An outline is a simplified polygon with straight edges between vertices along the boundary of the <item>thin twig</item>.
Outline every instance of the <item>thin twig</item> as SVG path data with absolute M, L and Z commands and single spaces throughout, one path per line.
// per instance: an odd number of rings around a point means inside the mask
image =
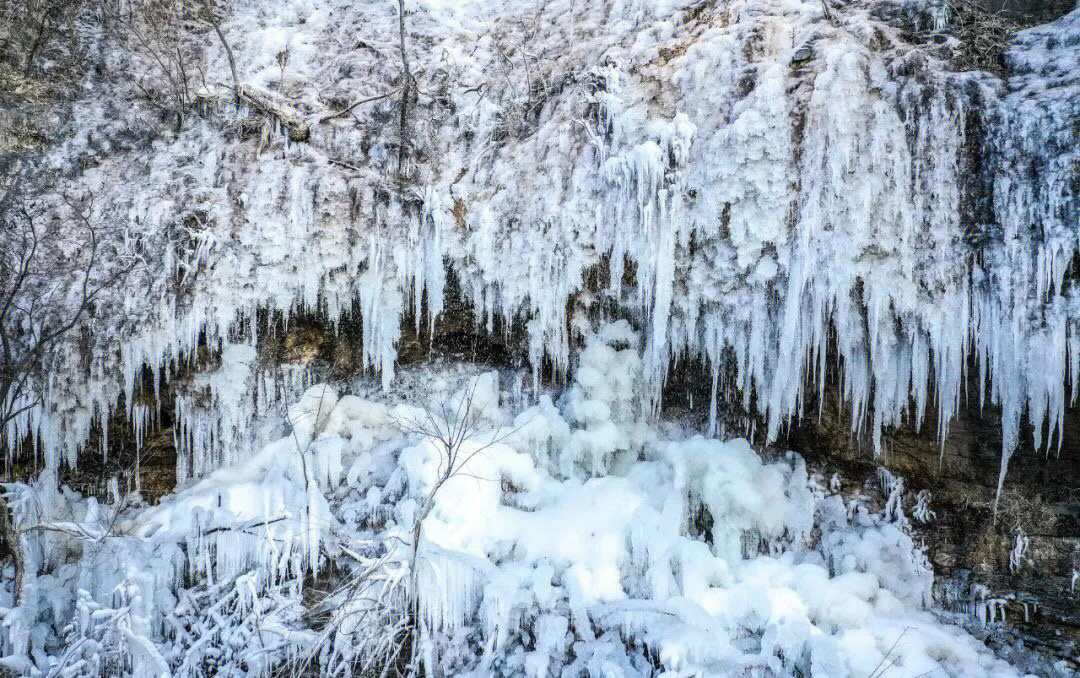
M 317 119 L 317 124 L 346 115 L 355 108 L 363 104 L 386 98 L 396 93 L 401 88 L 395 88 L 382 94 L 358 100 L 342 110 L 336 112 L 325 114 Z

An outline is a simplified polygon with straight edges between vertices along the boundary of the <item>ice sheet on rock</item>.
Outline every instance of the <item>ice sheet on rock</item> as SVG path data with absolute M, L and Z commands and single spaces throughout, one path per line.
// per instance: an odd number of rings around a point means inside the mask
M 493 8 L 476 3 L 410 2 L 417 72 L 445 79 L 421 83 L 449 103 L 422 111 L 407 191 L 385 183 L 396 157 L 393 97 L 357 109 L 357 118 L 316 123 L 311 144 L 293 144 L 274 134 L 264 148 L 226 137 L 213 119 L 197 120 L 143 148 L 100 156 L 91 141 L 119 124 L 92 101 L 79 110 L 79 131 L 49 160 L 58 167 L 82 167 L 64 186 L 109 196 L 91 217 L 122 226 L 126 250 L 163 253 L 132 278 L 134 293 L 101 302 L 113 324 L 94 334 L 87 378 L 73 346 L 43 389 L 48 407 L 29 410 L 10 424 L 8 444 L 39 443 L 49 469 L 76 460 L 79 447 L 121 402 L 140 431 L 161 415 L 136 395 L 159 390 L 204 347 L 221 352 L 221 366 L 193 380 L 210 398 L 176 395 L 178 474 L 192 485 L 129 523 L 137 538 L 105 563 L 164 562 L 145 582 L 138 573 L 94 571 L 87 593 L 98 606 L 164 606 L 168 567 L 199 573 L 228 588 L 250 571 L 263 594 L 320 565 L 327 532 L 344 520 L 359 530 L 405 530 L 437 471 L 437 447 L 393 434 L 392 422 L 416 412 L 343 396 L 324 418 L 308 393 L 290 414 L 294 434 L 272 443 L 259 418 L 312 386 L 303 367 L 280 379 L 258 371 L 251 340 L 258 311 L 318 311 L 334 322 L 358 305 L 362 324 L 362 364 L 391 386 L 403 316 L 437 315 L 448 283 L 446 263 L 486 332 L 523 320 L 532 367 L 576 376 L 558 401 L 546 396 L 515 417 L 511 435 L 473 458 L 471 473 L 447 484 L 431 517 L 432 553 L 454 561 L 428 582 L 477 580 L 426 609 L 429 629 L 480 630 L 487 642 L 477 654 L 443 651 L 429 638 L 429 662 L 461 661 L 461 671 L 543 672 L 573 654 L 573 666 L 598 671 L 790 669 L 789 662 L 808 661 L 811 671 L 869 676 L 907 622 L 927 631 L 902 652 L 913 672 L 1008 673 L 965 637 L 916 610 L 925 588 L 924 564 L 904 534 L 852 510 L 854 524 L 810 489 L 797 458 L 763 463 L 744 443 L 665 435 L 650 425 L 672 357 L 701 357 L 713 371 L 713 396 L 731 384 L 766 418 L 771 439 L 807 408 L 806 383 L 837 363 L 854 430 L 882 446 L 881 431 L 908 417 L 919 426 L 932 406 L 942 442 L 964 396 L 1002 407 L 1002 480 L 1026 416 L 1039 446 L 1061 445 L 1063 412 L 1080 382 L 1080 300 L 1068 268 L 1078 247 L 1077 138 L 1080 10 L 1019 35 L 1006 58 L 1014 72 L 1004 84 L 984 74 L 947 74 L 932 61 L 894 62 L 866 36 L 903 43 L 897 31 L 847 7 L 839 27 L 823 21 L 820 2 L 739 0 L 689 16 L 672 3 L 555 0 L 541 7 L 517 0 Z M 240 2 L 223 24 L 246 81 L 279 86 L 313 111 L 327 107 L 310 81 L 343 100 L 393 89 L 396 18 L 382 4 Z M 51 535 L 36 544 L 28 601 L 38 617 L 12 612 L 8 641 L 38 649 L 80 600 L 69 563 L 43 557 L 68 539 Z M 578 356 L 570 348 L 591 332 L 587 312 L 566 323 L 568 304 L 616 306 L 636 322 L 605 327 Z M 49 520 L 103 528 L 87 500 L 62 495 L 46 490 Z M 970 180 L 992 188 L 993 199 L 970 225 L 961 219 Z M 110 587 L 128 579 L 156 591 L 112 602 Z M 969 177 L 964 153 L 984 135 L 982 176 Z M 210 48 L 208 80 L 227 79 L 224 53 Z M 147 637 L 160 641 L 161 612 L 147 613 Z M 296 52 L 286 75 L 279 72 L 274 50 Z M 498 400 L 482 419 L 489 428 L 503 419 Z M 815 518 L 830 526 L 819 544 L 810 543 Z M 964 392 L 971 363 L 979 392 Z M 212 618 L 199 603 L 190 619 Z M 985 129 L 967 127 L 976 112 Z
M 1065 272 L 1076 247 L 1080 208 L 1076 180 L 1077 13 L 1019 34 L 1007 58 L 1014 72 L 1005 85 L 984 74 L 949 74 L 931 59 L 871 49 L 869 36 L 902 43 L 897 31 L 849 7 L 839 28 L 824 23 L 819 3 L 747 0 L 689 15 L 672 4 L 557 0 L 541 7 L 518 1 L 479 11 L 473 3 L 419 2 L 409 7 L 409 31 L 429 48 L 412 54 L 418 73 L 438 74 L 452 107 L 427 111 L 414 143 L 437 162 L 418 161 L 408 170 L 416 189 L 400 201 L 382 183 L 397 154 L 384 121 L 394 116 L 392 97 L 357 108 L 359 126 L 338 119 L 315 125 L 311 144 L 292 144 L 276 136 L 254 163 L 245 144 L 227 140 L 211 122 L 197 120 L 142 154 L 100 156 L 74 181 L 78 190 L 108 191 L 111 201 L 92 216 L 123 224 L 126 240 L 167 255 L 139 279 L 140 293 L 115 301 L 122 325 L 101 334 L 111 343 L 92 356 L 88 381 L 62 372 L 49 384 L 48 403 L 13 422 L 9 442 L 32 432 L 53 464 L 68 459 L 121 398 L 136 419 L 152 410 L 133 399 L 149 366 L 155 392 L 200 345 L 223 348 L 221 377 L 207 380 L 219 414 L 200 413 L 187 395 L 176 399 L 182 477 L 195 477 L 253 452 L 264 439 L 249 430 L 251 396 L 237 394 L 233 341 L 237 323 L 261 310 L 320 310 L 333 322 L 357 302 L 363 325 L 362 363 L 390 383 L 404 315 L 433 322 L 442 308 L 448 267 L 487 332 L 522 319 L 535 371 L 546 361 L 561 376 L 571 364 L 571 336 L 589 328 L 566 325 L 567 304 L 612 300 L 638 315 L 647 392 L 644 410 L 655 411 L 670 359 L 688 354 L 704 359 L 718 381 L 729 363 L 746 406 L 755 401 L 773 439 L 806 408 L 808 373 L 823 387 L 827 364 L 837 363 L 854 428 L 881 449 L 881 431 L 907 417 L 919 427 L 933 406 L 942 441 L 962 398 L 969 360 L 977 366 L 978 399 L 1003 408 L 1003 474 L 1026 412 L 1039 447 L 1060 444 L 1066 382 L 1080 383 L 1076 292 Z M 385 8 L 326 0 L 297 4 L 258 1 L 237 5 L 223 23 L 244 80 L 277 87 L 313 110 L 326 106 L 305 83 L 317 80 L 347 99 L 391 89 L 397 66 L 377 55 L 394 51 L 395 19 Z M 90 137 L 121 125 L 96 108 L 81 116 L 81 130 L 52 160 L 63 165 L 90 153 Z M 962 220 L 973 181 L 994 196 L 974 225 Z M 969 176 L 965 148 L 985 136 L 983 175 Z M 227 79 L 224 52 L 208 45 L 209 76 Z M 607 268 L 597 289 L 585 289 L 582 274 Z M 336 37 L 359 26 L 363 48 Z M 182 302 L 169 286 L 178 276 L 190 290 Z M 292 56 L 284 71 L 275 58 L 285 48 Z M 976 113 L 983 130 L 966 129 Z M 812 59 L 792 61 L 806 47 Z

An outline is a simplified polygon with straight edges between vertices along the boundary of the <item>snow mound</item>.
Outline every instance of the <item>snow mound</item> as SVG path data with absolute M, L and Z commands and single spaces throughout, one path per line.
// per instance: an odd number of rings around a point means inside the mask
M 103 669 L 119 676 L 257 675 L 287 661 L 302 662 L 329 676 L 369 668 L 392 655 L 404 634 L 413 634 L 417 670 L 428 675 L 576 676 L 727 675 L 872 676 L 887 666 L 906 675 L 1013 676 L 1015 672 L 962 630 L 941 623 L 926 608 L 933 575 L 897 511 L 874 514 L 848 506 L 793 453 L 763 460 L 744 439 L 726 441 L 664 432 L 641 421 L 642 363 L 637 337 L 622 323 L 599 329 L 582 353 L 575 381 L 555 400 L 545 394 L 535 406 L 511 413 L 497 373 L 483 374 L 416 403 L 382 403 L 315 385 L 290 409 L 293 431 L 242 464 L 222 468 L 153 507 L 106 507 L 52 487 L 55 479 L 8 487 L 18 518 L 22 533 L 30 567 L 20 606 L 5 610 L 4 662 L 31 675 L 86 675 Z M 453 473 L 446 475 L 447 447 L 412 424 L 435 420 L 461 431 Z M 429 497 L 432 505 L 418 531 L 416 521 Z M 410 535 L 419 532 L 419 550 L 412 552 Z

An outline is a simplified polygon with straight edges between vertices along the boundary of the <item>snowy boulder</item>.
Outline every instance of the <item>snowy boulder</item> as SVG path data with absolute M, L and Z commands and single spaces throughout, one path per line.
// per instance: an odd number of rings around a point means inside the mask
M 498 419 L 499 407 L 499 376 L 497 371 L 490 371 L 468 379 L 466 384 L 453 394 L 447 404 L 446 411 L 451 416 L 466 416 L 475 421 L 494 421 Z M 459 411 L 460 415 L 453 415 Z
M 352 450 L 359 451 L 369 448 L 378 440 L 383 440 L 393 434 L 393 421 L 389 410 L 385 404 L 350 395 L 346 395 L 341 397 L 327 419 L 323 432 L 336 434 L 349 441 Z
M 338 401 L 338 395 L 335 389 L 325 384 L 318 384 L 307 389 L 296 404 L 288 408 L 287 416 L 300 445 L 304 445 L 309 442 L 324 429 L 325 425 Z

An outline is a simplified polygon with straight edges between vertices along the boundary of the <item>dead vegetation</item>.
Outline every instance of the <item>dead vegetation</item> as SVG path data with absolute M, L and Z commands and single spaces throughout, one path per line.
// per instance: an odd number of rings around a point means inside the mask
M 954 52 L 953 64 L 959 71 L 980 70 L 999 73 L 1006 72 L 1004 54 L 1014 33 L 1037 22 L 1026 21 L 1013 14 L 1002 11 L 989 11 L 976 3 L 957 0 L 954 4 L 946 3 L 949 17 L 949 29 L 959 42 Z
M 1008 66 L 1005 56 L 1017 31 L 1054 20 L 1064 13 L 1053 1 L 1044 3 L 1039 0 L 1012 0 L 979 2 L 970 0 L 941 0 L 939 4 L 922 6 L 914 10 L 908 8 L 898 9 L 895 5 L 883 3 L 874 9 L 874 16 L 901 29 L 906 41 L 932 46 L 937 55 L 946 60 L 953 70 L 962 71 L 978 70 L 1003 75 L 1008 74 Z
M 77 100 L 89 81 L 111 81 L 129 88 L 130 98 L 159 113 L 162 120 L 181 126 L 186 119 L 203 111 L 217 85 L 224 85 L 235 94 L 239 91 L 230 49 L 218 27 L 223 11 L 219 2 L 207 0 L 0 0 L 0 152 L 32 150 L 48 144 L 51 132 L 49 120 L 58 113 L 57 104 Z M 217 41 L 223 45 L 232 68 L 232 83 L 207 82 L 204 53 Z
M 199 103 L 203 93 L 211 88 L 206 80 L 204 62 L 205 43 L 212 39 L 209 33 L 215 19 L 208 5 L 190 0 L 108 0 L 101 5 L 101 22 L 108 36 L 118 44 L 125 47 L 131 59 L 132 83 L 145 103 L 160 112 L 163 118 L 173 120 L 179 128 Z
M 46 113 L 60 101 L 65 99 L 88 68 L 87 41 L 79 26 L 88 9 L 84 0 L 0 0 L 0 153 L 32 151 L 47 144 L 52 133 Z
M 56 71 L 62 71 L 64 67 L 84 60 L 86 44 L 77 20 L 88 6 L 83 0 L 0 0 L 0 61 L 5 67 L 0 74 L 0 91 L 8 91 L 8 87 L 17 87 L 36 84 L 38 88 L 46 88 Z M 27 94 L 33 94 L 35 87 L 26 87 Z

